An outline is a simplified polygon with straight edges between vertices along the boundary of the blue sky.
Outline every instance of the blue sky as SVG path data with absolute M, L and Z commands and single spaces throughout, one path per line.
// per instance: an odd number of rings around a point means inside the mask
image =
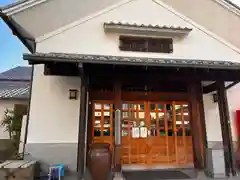
M 13 36 L 11 31 L 4 22 L 3 22 L 0 17 L 0 72 L 1 72 L 19 65 L 28 65 L 26 64 L 28 63 L 23 60 L 22 59 L 22 55 L 24 52 L 28 52 L 27 50 L 17 37 Z M 11 3 L 15 1 L 16 0 L 0 0 L 0 7 Z

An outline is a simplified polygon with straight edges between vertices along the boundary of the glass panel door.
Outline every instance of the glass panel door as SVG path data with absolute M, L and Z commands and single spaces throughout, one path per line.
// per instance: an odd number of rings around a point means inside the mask
M 160 103 L 156 102 L 149 102 L 148 106 L 149 110 L 149 134 L 146 143 L 148 148 L 147 153 L 148 165 L 159 164 L 168 164 L 172 165 L 174 164 L 177 166 L 192 163 L 193 158 L 192 145 L 192 140 L 190 124 L 188 112 L 188 105 L 185 103 L 176 102 L 164 102 Z
M 188 104 L 184 103 L 177 103 L 175 104 L 176 114 L 176 120 L 177 142 L 177 151 L 176 151 L 178 158 L 178 163 L 181 164 L 187 164 L 188 162 L 192 162 L 193 158 L 192 143 L 192 139 L 190 123 L 189 115 Z
M 142 162 L 141 156 L 145 155 L 145 147 L 142 139 L 146 138 L 144 135 L 143 130 L 141 134 L 141 127 L 145 127 L 146 125 L 146 115 L 145 110 L 146 112 L 146 107 L 144 103 L 132 102 L 123 102 L 121 112 L 122 110 L 122 160 L 123 164 L 137 164 Z M 145 131 L 145 136 L 147 132 L 148 131 Z
M 93 143 L 109 143 L 112 147 L 113 143 L 113 134 L 114 136 L 113 127 L 113 104 L 108 102 L 104 102 L 98 101 L 100 102 L 94 102 L 93 105 Z

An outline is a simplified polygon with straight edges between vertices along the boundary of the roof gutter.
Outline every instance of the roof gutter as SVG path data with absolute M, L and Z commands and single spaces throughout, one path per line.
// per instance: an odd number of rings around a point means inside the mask
M 13 35 L 17 36 L 20 40 L 27 48 L 31 53 L 34 53 L 36 49 L 36 43 L 34 39 L 32 38 L 26 37 L 22 35 L 22 34 L 16 26 L 15 22 L 8 16 L 5 13 L 4 14 L 0 8 L 0 16 L 2 19 L 8 26 L 12 31 Z

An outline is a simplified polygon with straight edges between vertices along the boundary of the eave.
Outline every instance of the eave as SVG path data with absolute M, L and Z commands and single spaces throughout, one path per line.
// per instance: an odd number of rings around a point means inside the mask
M 18 13 L 27 9 L 28 8 L 33 7 L 46 1 L 48 0 L 20 0 L 18 1 L 17 1 L 11 4 L 5 6 L 1 8 L 3 13 L 4 13 L 9 16 L 14 14 L 17 13 Z
M 30 35 L 16 22 L 10 17 L 3 13 L 1 9 L 0 10 L 0 16 L 2 19 L 8 26 L 12 31 L 13 35 L 16 35 L 19 39 L 27 48 L 31 53 L 35 52 L 36 46 L 35 39 Z
M 240 16 L 240 7 L 234 3 L 230 0 L 213 0 L 223 6 L 225 9 L 230 11 L 234 13 L 239 16 Z
M 234 3 L 229 0 L 223 0 L 231 6 L 240 11 L 240 7 Z
M 235 62 L 231 61 L 220 61 L 206 60 L 184 59 L 155 58 L 136 57 L 114 56 L 96 55 L 80 54 L 58 53 L 35 53 L 33 54 L 24 54 L 23 57 L 24 60 L 28 60 L 30 64 L 43 64 L 49 62 L 60 62 L 79 63 L 102 64 L 115 64 L 124 65 L 145 66 L 149 66 L 170 67 L 174 67 L 179 68 L 183 67 L 198 68 L 217 69 L 230 70 L 235 70 L 240 71 L 240 63 Z

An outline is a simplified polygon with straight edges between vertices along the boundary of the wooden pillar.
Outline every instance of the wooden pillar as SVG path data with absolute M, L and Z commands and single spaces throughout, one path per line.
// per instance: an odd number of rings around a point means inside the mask
M 201 82 L 191 82 L 189 85 L 188 94 L 189 92 L 189 103 L 190 101 L 189 107 L 191 128 L 192 136 L 194 163 L 194 167 L 198 169 L 202 169 L 204 168 L 204 164 L 203 149 L 204 149 L 203 144 L 203 135 L 201 127 L 201 121 L 199 101 L 199 87 L 200 89 L 199 83 Z
M 117 172 L 121 172 L 121 145 L 118 145 L 114 144 L 114 171 Z M 115 110 L 119 109 L 120 111 L 121 109 L 121 85 L 120 81 L 116 81 L 114 85 L 115 101 Z
M 87 124 L 87 140 L 86 142 L 87 144 L 86 147 L 87 145 L 86 154 L 87 152 L 86 157 L 91 147 L 91 145 L 93 141 L 93 121 L 92 123 L 93 119 L 93 107 L 91 107 L 95 104 L 93 104 L 91 99 L 90 98 L 89 96 L 89 98 L 87 104 L 88 108 L 86 109 L 88 109 L 87 113 L 88 113 L 87 117 L 88 115 Z M 88 165 L 89 161 L 88 163 L 88 158 L 86 158 L 86 165 L 88 168 L 89 163 Z M 89 93 L 90 93 L 90 87 L 88 87 Z M 90 94 L 88 95 L 90 96 Z
M 203 90 L 201 82 L 199 82 L 198 85 L 197 99 L 199 106 L 200 122 L 201 131 L 202 145 L 202 156 L 203 166 L 205 169 L 207 164 L 206 159 L 206 152 L 208 147 L 207 136 L 206 127 L 205 114 L 204 110 L 203 95 Z
M 220 80 L 216 82 L 217 84 L 217 91 L 218 101 L 220 120 L 222 132 L 223 145 L 224 149 L 224 154 L 226 171 L 226 175 L 229 176 L 232 174 L 234 177 L 236 174 L 236 170 L 234 161 L 233 157 L 233 153 L 232 134 L 230 124 L 229 110 L 228 107 L 227 95 L 225 89 L 225 85 L 224 81 L 220 81 Z
M 84 174 L 85 164 L 85 159 L 86 153 L 85 155 L 86 149 L 86 141 L 85 136 L 87 122 L 86 124 L 86 118 L 87 94 L 87 78 L 86 73 L 85 75 L 83 71 L 81 74 L 81 79 L 80 98 L 79 123 L 78 142 L 78 148 L 77 167 L 77 171 L 79 175 L 79 178 L 82 179 Z

